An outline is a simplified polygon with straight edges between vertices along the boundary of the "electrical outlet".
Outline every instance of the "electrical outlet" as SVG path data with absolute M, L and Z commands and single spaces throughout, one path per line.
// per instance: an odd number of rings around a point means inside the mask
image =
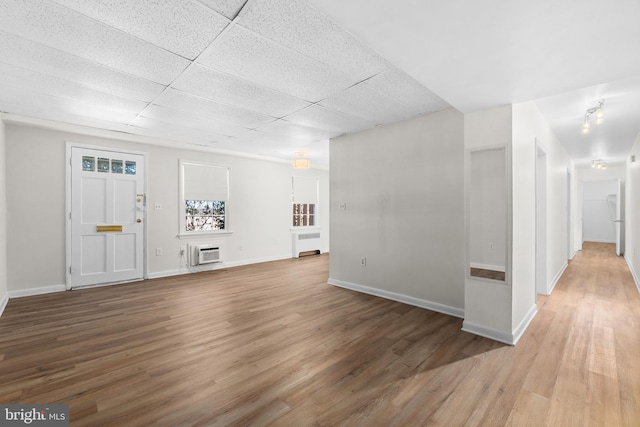
M 361 259 L 360 257 L 360 262 L 362 267 L 365 267 L 366 265 L 367 260 L 366 257 L 362 257 Z
M 162 248 L 156 248 L 156 256 L 161 256 L 163 255 L 163 251 Z
M 347 205 L 346 202 L 341 202 L 339 205 L 339 209 L 341 210 L 345 210 L 347 209 Z
M 180 249 L 180 255 L 183 256 L 186 254 L 186 246 L 181 246 Z
M 162 204 L 160 203 L 154 203 L 154 210 L 161 210 L 162 208 Z

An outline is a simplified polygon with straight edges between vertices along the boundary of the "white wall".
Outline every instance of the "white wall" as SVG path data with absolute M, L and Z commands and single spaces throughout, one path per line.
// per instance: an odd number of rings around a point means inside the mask
M 636 138 L 629 157 L 626 164 L 625 191 L 625 251 L 624 255 L 631 271 L 639 291 L 640 291 L 640 278 L 637 273 L 640 273 L 640 168 L 640 132 Z M 631 162 L 631 155 L 635 156 L 635 162 Z
M 464 306 L 465 238 L 464 234 L 463 115 L 454 109 L 438 112 L 336 138 L 331 141 L 331 244 L 330 283 L 403 301 L 460 316 Z M 366 258 L 366 266 L 361 266 L 361 258 Z
M 547 200 L 546 217 L 547 215 L 546 275 L 547 293 L 550 293 L 567 266 L 568 248 L 570 233 L 568 217 L 569 213 L 568 171 L 573 171 L 573 166 L 566 151 L 562 146 L 533 101 L 514 105 L 514 166 L 514 195 L 518 200 L 514 200 L 514 232 L 519 235 L 513 239 L 519 241 L 517 254 L 514 248 L 514 273 L 518 271 L 518 282 L 522 285 L 514 290 L 514 323 L 521 316 L 526 316 L 526 312 L 536 300 L 530 291 L 536 287 L 529 282 L 534 281 L 535 263 L 535 158 L 536 142 L 546 154 L 547 164 L 546 190 Z M 515 259 L 520 259 L 520 265 L 516 268 Z M 516 161 L 516 149 L 520 160 Z
M 146 222 L 149 251 L 147 269 L 150 278 L 189 272 L 180 256 L 180 246 L 193 242 L 214 242 L 222 244 L 225 263 L 222 267 L 291 257 L 291 177 L 294 173 L 291 165 L 258 159 L 140 143 L 133 137 L 123 139 L 120 134 L 69 126 L 64 127 L 67 131 L 8 123 L 6 128 L 7 188 L 7 222 L 12 225 L 7 232 L 8 257 L 8 292 L 29 290 L 65 284 L 65 153 L 66 141 L 140 151 L 148 154 L 147 206 L 162 203 L 162 210 L 148 209 Z M 230 216 L 232 234 L 213 238 L 178 239 L 179 216 L 178 171 L 179 159 L 204 161 L 231 165 Z M 320 228 L 324 236 L 325 252 L 329 247 L 329 218 L 328 171 L 311 169 L 304 172 L 321 178 L 320 213 Z M 40 255 L 36 266 L 28 254 L 36 245 Z M 163 256 L 155 256 L 155 248 L 162 248 Z
M 8 300 L 7 275 L 7 211 L 6 188 L 6 157 L 5 126 L 4 122 L 0 119 L 0 316 L 2 313 Z
M 468 270 L 471 259 L 465 265 L 465 320 L 463 326 L 464 330 L 505 342 L 511 342 L 512 324 L 511 317 L 512 309 L 511 270 L 510 266 L 511 250 L 511 216 L 510 212 L 511 188 L 511 182 L 507 178 L 506 191 L 507 217 L 503 224 L 506 235 L 507 246 L 505 247 L 506 281 L 502 282 L 482 280 L 468 275 Z M 468 160 L 471 156 L 471 152 L 498 147 L 504 147 L 505 159 L 505 170 L 510 171 L 511 167 L 512 112 L 511 105 L 499 108 L 466 114 L 464 118 L 464 143 Z M 471 165 L 467 164 L 466 178 L 467 188 L 467 239 L 471 247 L 470 229 L 472 225 L 470 216 L 472 195 Z

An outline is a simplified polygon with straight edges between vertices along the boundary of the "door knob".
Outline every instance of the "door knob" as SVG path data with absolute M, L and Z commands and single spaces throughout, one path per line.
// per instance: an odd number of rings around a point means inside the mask
M 142 221 L 143 220 L 139 218 L 137 219 L 136 220 L 137 223 L 141 223 Z

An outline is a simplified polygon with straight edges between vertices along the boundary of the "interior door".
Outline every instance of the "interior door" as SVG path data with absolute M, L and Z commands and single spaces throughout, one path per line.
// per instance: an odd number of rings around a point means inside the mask
M 71 241 L 70 288 L 143 279 L 143 264 L 144 244 L 143 233 L 144 207 L 144 156 L 136 154 L 72 147 L 71 152 L 71 213 L 70 217 Z

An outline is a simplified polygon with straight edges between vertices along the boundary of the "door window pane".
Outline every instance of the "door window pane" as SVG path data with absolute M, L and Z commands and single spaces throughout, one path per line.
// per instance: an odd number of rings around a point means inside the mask
M 109 159 L 107 158 L 98 158 L 97 169 L 98 172 L 109 172 Z
M 119 174 L 123 173 L 123 161 L 121 160 L 112 160 L 111 163 L 111 169 L 112 173 L 119 173 Z
M 136 173 L 136 162 L 132 161 L 126 161 L 125 164 L 125 174 L 135 175 Z
M 95 158 L 90 156 L 83 156 L 82 159 L 82 170 L 85 171 L 91 171 L 91 172 L 95 171 Z

